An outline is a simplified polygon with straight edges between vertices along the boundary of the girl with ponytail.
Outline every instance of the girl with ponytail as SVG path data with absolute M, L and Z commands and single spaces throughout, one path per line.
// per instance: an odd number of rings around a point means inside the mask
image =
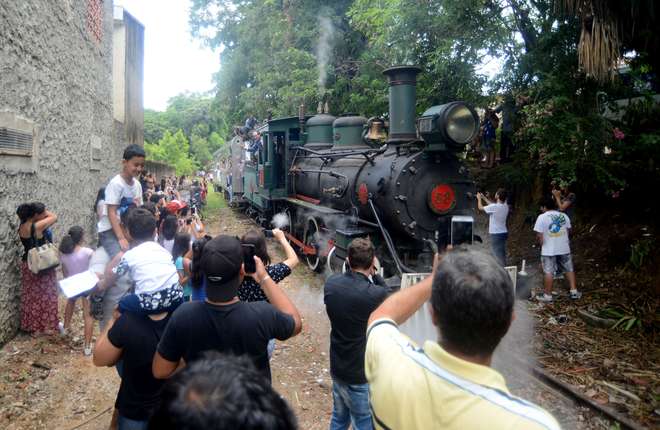
M 61 253 L 60 259 L 64 278 L 68 277 L 88 270 L 90 259 L 93 253 L 92 249 L 83 246 L 84 242 L 84 231 L 82 227 L 78 226 L 74 226 L 69 229 L 68 234 L 62 238 L 59 249 Z M 78 298 L 82 299 L 83 316 L 84 324 L 84 354 L 88 357 L 92 352 L 91 345 L 93 326 L 93 319 L 90 313 L 90 307 L 86 292 L 84 294 L 68 299 L 65 309 L 64 322 L 64 330 L 66 333 L 69 329 L 76 302 Z

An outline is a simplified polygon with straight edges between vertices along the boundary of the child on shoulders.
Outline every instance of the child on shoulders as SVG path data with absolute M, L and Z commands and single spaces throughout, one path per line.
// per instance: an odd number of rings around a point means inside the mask
M 117 277 L 127 273 L 134 283 L 134 293 L 123 297 L 119 303 L 119 310 L 145 314 L 154 314 L 173 311 L 183 300 L 183 291 L 179 283 L 179 276 L 171 255 L 167 250 L 153 240 L 156 233 L 156 221 L 154 217 L 148 210 L 142 208 L 132 209 L 128 216 L 128 232 L 132 241 L 132 247 L 122 255 L 114 257 L 106 270 L 105 278 L 111 285 Z

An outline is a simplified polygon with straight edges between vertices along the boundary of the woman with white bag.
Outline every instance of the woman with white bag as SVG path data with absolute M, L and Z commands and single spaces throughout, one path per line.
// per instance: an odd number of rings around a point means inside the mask
M 57 220 L 57 216 L 46 209 L 42 202 L 20 204 L 16 212 L 20 220 L 19 237 L 25 249 L 20 267 L 22 279 L 21 304 L 21 329 L 30 333 L 54 333 L 63 330 L 58 320 L 58 294 L 56 278 L 56 272 L 54 268 L 38 271 L 33 263 L 31 271 L 28 262 L 28 255 L 32 249 L 32 254 L 37 254 L 37 250 L 49 247 L 52 242 L 52 234 L 49 229 Z M 31 261 L 39 261 L 38 255 L 31 255 Z

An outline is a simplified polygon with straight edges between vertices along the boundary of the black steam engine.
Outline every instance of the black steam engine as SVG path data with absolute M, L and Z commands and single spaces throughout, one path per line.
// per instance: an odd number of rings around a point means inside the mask
M 388 68 L 384 73 L 389 79 L 389 120 L 351 115 L 336 117 L 322 112 L 312 117 L 301 115 L 297 118 L 287 118 L 269 121 L 262 129 L 262 145 L 256 159 L 242 163 L 239 174 L 243 192 L 239 197 L 258 220 L 266 221 L 275 213 L 284 211 L 289 215 L 288 236 L 304 255 L 310 268 L 340 270 L 345 259 L 347 246 L 354 237 L 369 236 L 376 246 L 378 257 L 387 274 L 425 271 L 430 267 L 434 250 L 471 233 L 469 222 L 461 224 L 455 221 L 468 221 L 474 210 L 474 185 L 457 154 L 478 133 L 479 121 L 474 110 L 460 101 L 428 108 L 420 118 L 415 119 L 416 76 L 421 70 L 410 66 Z

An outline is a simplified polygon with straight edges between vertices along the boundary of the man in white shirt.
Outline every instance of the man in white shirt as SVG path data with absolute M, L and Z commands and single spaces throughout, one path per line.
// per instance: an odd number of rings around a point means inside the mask
M 477 199 L 478 209 L 486 212 L 489 216 L 489 232 L 491 243 L 492 251 L 501 266 L 506 266 L 506 243 L 508 236 L 508 231 L 506 223 L 508 215 L 509 209 L 507 202 L 507 191 L 500 187 L 495 194 L 495 203 L 491 202 L 482 193 L 477 193 Z M 485 201 L 486 206 L 482 205 Z
M 537 301 L 552 302 L 553 274 L 560 268 L 570 283 L 570 299 L 579 299 L 582 295 L 577 289 L 569 242 L 569 231 L 571 227 L 570 218 L 564 213 L 558 211 L 556 201 L 549 196 L 543 199 L 541 206 L 542 214 L 538 216 L 534 228 L 541 247 L 541 260 L 544 273 L 544 293 L 537 295 Z

